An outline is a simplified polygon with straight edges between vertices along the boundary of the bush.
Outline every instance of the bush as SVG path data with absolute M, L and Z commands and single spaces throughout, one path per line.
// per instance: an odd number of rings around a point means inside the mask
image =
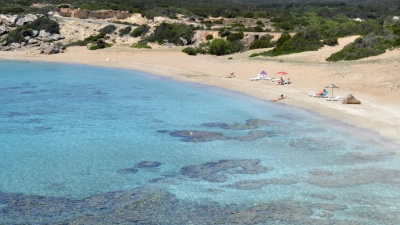
M 197 55 L 197 52 L 195 48 L 191 47 L 186 47 L 188 48 L 185 48 L 181 51 L 189 55 Z
M 136 37 L 143 36 L 150 30 L 150 27 L 147 25 L 142 25 L 133 30 L 130 34 L 132 37 Z
M 338 39 L 334 37 L 330 37 L 332 38 L 326 38 L 323 40 L 323 44 L 330 46 L 333 46 L 338 45 Z
M 96 50 L 100 48 L 96 45 L 91 45 L 93 46 L 90 46 L 89 50 Z
M 283 43 L 284 43 L 289 40 L 291 39 L 291 35 L 286 31 L 282 33 L 279 39 L 278 39 L 276 43 L 276 47 L 279 47 L 283 45 Z
M 215 39 L 210 43 L 209 50 L 209 54 L 220 56 L 220 55 L 224 55 L 231 54 L 232 52 L 229 42 L 223 39 Z
M 107 26 L 99 30 L 101 32 L 103 32 L 107 34 L 111 34 L 116 30 L 116 26 L 112 25 L 107 25 Z
M 227 40 L 229 40 L 231 42 L 243 39 L 244 35 L 243 32 L 238 32 L 240 33 L 231 33 L 227 36 Z
M 132 27 L 130 26 L 128 26 L 119 30 L 119 36 L 121 37 L 130 33 L 132 29 Z
M 206 36 L 206 40 L 212 40 L 213 39 L 213 35 L 210 34 Z
M 261 53 L 254 53 L 249 56 L 250 57 L 255 57 L 260 56 L 263 54 Z
M 59 34 L 59 25 L 57 22 L 50 19 L 47 17 L 43 16 L 38 18 L 25 26 L 28 28 L 30 28 L 37 31 L 44 30 L 49 33 L 52 34 Z
M 242 44 L 240 40 L 235 40 L 237 41 L 229 42 L 230 50 L 231 48 L 231 53 L 239 52 L 243 50 L 244 49 L 244 45 Z
M 271 40 L 263 39 L 259 39 L 261 40 L 256 40 L 251 43 L 249 47 L 250 50 L 262 48 L 268 48 L 273 47 L 273 46 L 270 41 Z
M 16 30 L 10 32 L 5 39 L 4 39 L 7 44 L 16 43 L 21 43 L 26 41 L 22 33 L 23 33 L 23 30 L 21 28 L 17 28 Z
M 314 27 L 306 27 L 298 32 L 291 38 L 289 34 L 283 34 L 277 42 L 277 46 L 273 49 L 265 53 L 266 55 L 275 56 L 287 54 L 296 53 L 307 51 L 316 51 L 324 46 L 320 40 L 320 35 L 318 30 Z
M 88 48 L 91 50 L 96 50 L 96 49 L 101 48 L 111 47 L 112 45 L 107 43 L 102 40 L 105 37 L 106 33 L 104 32 L 100 32 L 100 33 L 94 36 L 91 36 L 82 40 L 81 40 L 67 44 L 66 47 L 75 46 L 86 46 L 90 44 L 93 44 Z M 95 47 L 91 47 L 93 46 L 97 46 Z M 90 49 L 92 48 L 94 49 Z
M 139 49 L 143 48 L 147 49 L 151 49 L 151 47 L 146 44 L 140 43 L 136 43 L 138 44 L 134 44 L 130 47 L 135 48 L 139 48 Z
M 396 46 L 397 42 L 400 42 L 400 39 L 393 39 L 398 36 L 383 36 L 371 34 L 363 38 L 357 38 L 354 42 L 347 45 L 340 51 L 333 54 L 325 60 L 334 62 L 342 60 L 357 60 L 359 59 L 382 54 L 386 52 L 386 49 Z
M 145 38 L 144 41 L 151 42 L 156 42 L 156 40 L 159 44 L 163 44 L 165 40 L 176 45 L 182 45 L 183 43 L 184 42 L 180 39 L 183 38 L 185 39 L 189 42 L 186 44 L 190 44 L 193 37 L 194 31 L 194 27 L 183 24 L 173 24 L 161 23 L 156 29 L 153 34 L 150 35 Z
M 222 29 L 218 32 L 218 34 L 220 37 L 224 37 L 228 36 L 231 32 L 227 29 L 224 28 Z

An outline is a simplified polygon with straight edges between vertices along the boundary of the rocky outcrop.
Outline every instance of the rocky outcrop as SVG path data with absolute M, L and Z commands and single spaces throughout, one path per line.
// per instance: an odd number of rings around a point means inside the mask
M 8 33 L 9 31 L 9 30 L 6 26 L 2 25 L 0 27 L 0 36 L 1 36 Z
M 18 20 L 18 16 L 16 15 L 0 15 L 0 17 L 1 23 L 9 27 L 15 27 Z
M 65 38 L 63 37 L 65 36 L 63 36 L 59 34 L 52 34 L 48 33 L 44 30 L 41 30 L 38 35 L 37 38 L 39 40 L 44 41 L 42 42 L 57 41 Z
M 351 94 L 348 95 L 343 99 L 342 104 L 362 104 L 360 103 L 362 102 L 357 99 Z
M 125 11 L 105 10 L 97 10 L 93 11 L 81 9 L 80 8 L 76 9 L 66 8 L 61 8 L 59 12 L 58 12 L 60 16 L 67 17 L 85 19 L 91 18 L 102 19 L 108 19 L 112 18 L 121 19 L 125 19 L 131 16 L 133 14 L 132 13 Z
M 25 46 L 28 47 L 34 47 L 41 46 L 39 50 L 45 54 L 52 54 L 62 52 L 64 47 L 59 44 L 53 44 L 52 42 L 58 41 L 65 38 L 60 34 L 51 34 L 43 30 L 39 31 L 28 28 L 19 30 L 19 34 L 21 34 L 24 40 L 18 39 L 9 39 L 0 43 L 1 47 L 0 48 L 1 51 L 18 51 Z M 38 15 L 28 14 L 22 17 L 15 15 L 0 15 L 0 36 L 4 35 L 12 31 L 18 27 L 21 27 L 32 22 L 38 18 Z
M 18 26 L 19 27 L 31 22 L 32 22 L 38 18 L 36 15 L 30 14 L 28 14 L 23 17 L 17 19 L 16 26 Z
M 63 46 L 59 46 L 53 43 L 47 43 L 43 44 L 40 48 L 40 50 L 39 48 L 41 54 L 54 54 L 58 53 L 63 52 L 64 48 Z
M 35 20 L 38 16 L 32 14 L 28 14 L 20 18 L 18 15 L 0 15 L 0 24 L 3 24 L 4 26 L 13 27 L 19 27 L 31 22 Z

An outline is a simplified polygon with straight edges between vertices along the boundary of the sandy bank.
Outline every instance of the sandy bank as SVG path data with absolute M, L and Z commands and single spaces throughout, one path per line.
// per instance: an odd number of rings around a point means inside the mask
M 65 53 L 54 55 L 41 55 L 33 50 L 24 50 L 17 52 L 0 52 L 0 59 L 21 60 L 55 62 L 82 64 L 138 70 L 168 76 L 178 80 L 203 83 L 241 92 L 254 97 L 268 100 L 277 98 L 281 93 L 288 97 L 276 104 L 283 103 L 308 109 L 329 117 L 338 119 L 354 125 L 378 131 L 395 146 L 400 147 L 400 50 L 396 49 L 379 56 L 352 62 L 329 63 L 324 61 L 330 54 L 339 50 L 345 45 L 355 39 L 355 36 L 338 40 L 341 45 L 333 47 L 326 47 L 316 52 L 308 52 L 292 55 L 276 57 L 261 57 L 249 58 L 250 53 L 263 51 L 259 50 L 219 57 L 207 55 L 189 56 L 181 52 L 182 47 L 156 47 L 150 50 L 131 49 L 125 46 L 94 51 L 90 51 L 83 47 L 69 47 Z M 307 93 L 315 93 L 331 83 L 337 85 L 341 89 L 334 89 L 333 96 L 339 95 L 343 97 L 351 93 L 363 103 L 359 105 L 347 105 L 322 99 L 309 97 Z M 293 84 L 280 86 L 268 81 L 250 81 L 250 78 L 255 77 L 263 69 L 267 72 L 269 77 L 274 77 L 275 72 L 284 71 L 290 73 L 284 77 L 290 77 Z M 237 74 L 235 78 L 222 78 L 233 70 Z M 329 90 L 331 96 L 333 90 Z

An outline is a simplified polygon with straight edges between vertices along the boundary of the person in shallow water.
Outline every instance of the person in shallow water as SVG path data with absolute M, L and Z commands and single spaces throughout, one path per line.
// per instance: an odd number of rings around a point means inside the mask
M 276 98 L 278 99 L 270 100 L 274 102 L 275 102 L 286 98 L 282 93 L 280 96 L 281 97 Z

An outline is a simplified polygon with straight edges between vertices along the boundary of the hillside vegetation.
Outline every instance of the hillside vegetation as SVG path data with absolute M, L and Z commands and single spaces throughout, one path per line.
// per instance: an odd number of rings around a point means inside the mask
M 400 0 L 386 0 L 377 2 L 372 0 L 346 1 L 328 1 L 306 0 L 299 2 L 284 0 L 278 2 L 270 0 L 252 0 L 248 1 L 240 0 L 234 2 L 222 0 L 109 0 L 78 1 L 74 0 L 53 0 L 40 7 L 33 7 L 33 4 L 44 2 L 36 0 L 0 0 L 0 14 L 46 14 L 50 11 L 56 11 L 62 8 L 78 8 L 90 10 L 110 9 L 141 13 L 143 17 L 150 19 L 159 16 L 175 19 L 183 15 L 188 21 L 199 22 L 201 26 L 162 23 L 153 29 L 147 25 L 135 27 L 128 26 L 117 31 L 120 37 L 127 35 L 140 38 L 137 46 L 145 47 L 149 42 L 162 44 L 166 42 L 178 45 L 189 45 L 193 43 L 193 33 L 198 29 L 210 29 L 217 30 L 219 37 L 214 39 L 209 38 L 199 45 L 186 48 L 184 52 L 191 55 L 206 54 L 225 55 L 250 49 L 273 48 L 269 50 L 251 55 L 253 56 L 274 56 L 309 51 L 315 51 L 326 45 L 332 46 L 337 44 L 337 39 L 345 36 L 356 35 L 362 36 L 355 42 L 329 57 L 327 61 L 354 60 L 384 53 L 388 49 L 400 47 L 400 20 L 395 18 L 400 15 Z M 97 45 L 93 49 L 109 47 L 105 39 L 116 32 L 112 25 L 104 28 L 98 34 L 76 43 L 78 45 Z M 250 43 L 245 43 L 243 32 L 272 32 L 282 33 L 281 37 L 276 41 L 272 41 L 272 37 L 264 34 Z M 12 34 L 18 38 L 19 29 Z

